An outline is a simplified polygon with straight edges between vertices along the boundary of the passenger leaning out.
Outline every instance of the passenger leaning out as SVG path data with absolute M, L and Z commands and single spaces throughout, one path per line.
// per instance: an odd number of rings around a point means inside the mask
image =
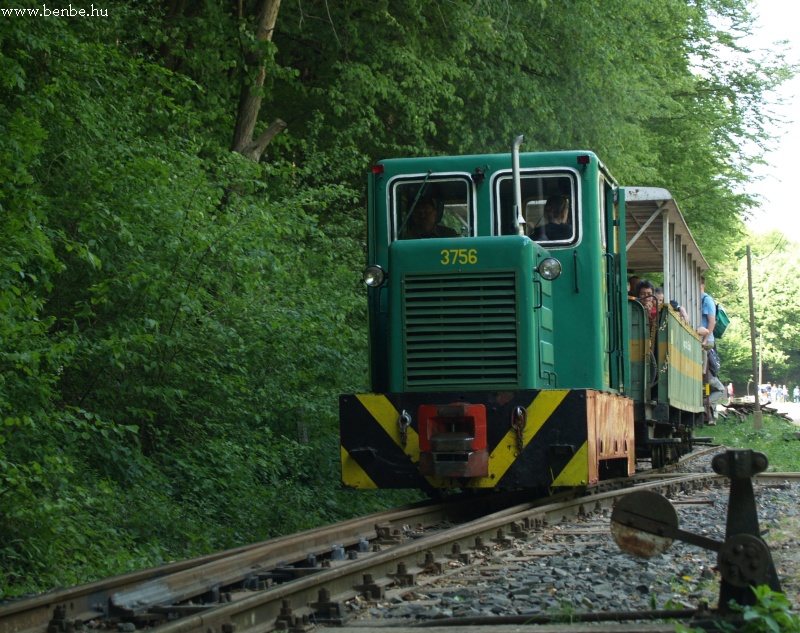
M 648 317 L 651 328 L 655 322 L 658 308 L 658 304 L 653 283 L 648 280 L 640 280 L 636 289 L 636 296 L 640 302 L 644 307 Z
M 673 299 L 669 302 L 672 308 L 679 313 L 679 315 L 685 323 L 689 324 L 689 318 L 688 313 L 684 307 L 680 305 L 677 301 Z M 663 305 L 664 301 L 664 293 L 662 287 L 656 287 L 655 290 L 655 294 L 658 304 Z

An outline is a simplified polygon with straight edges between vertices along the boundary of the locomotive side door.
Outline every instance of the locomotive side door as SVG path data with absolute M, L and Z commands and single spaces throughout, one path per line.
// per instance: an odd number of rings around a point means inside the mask
M 615 187 L 601 174 L 599 181 L 598 201 L 600 201 L 603 220 L 604 257 L 606 264 L 606 275 L 608 322 L 608 346 L 610 387 L 624 393 L 627 385 L 627 370 L 626 363 L 628 342 L 626 317 L 627 313 L 626 268 L 624 229 L 624 197 L 619 189 Z

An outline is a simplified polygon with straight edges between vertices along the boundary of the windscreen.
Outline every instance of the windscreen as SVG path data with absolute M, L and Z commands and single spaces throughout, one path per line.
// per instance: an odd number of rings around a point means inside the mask
M 423 176 L 418 178 L 398 180 L 391 187 L 392 227 L 393 239 L 419 239 L 441 237 L 460 237 L 474 235 L 474 223 L 471 199 L 471 181 L 466 178 L 435 178 Z
M 577 193 L 574 176 L 570 174 L 547 172 L 549 173 L 521 174 L 521 192 L 523 224 L 523 231 L 533 240 L 545 244 L 550 248 L 575 244 L 579 234 L 578 216 L 576 206 Z M 496 184 L 496 197 L 499 219 L 500 233 L 504 235 L 515 234 L 515 199 L 513 178 L 510 174 L 497 179 Z

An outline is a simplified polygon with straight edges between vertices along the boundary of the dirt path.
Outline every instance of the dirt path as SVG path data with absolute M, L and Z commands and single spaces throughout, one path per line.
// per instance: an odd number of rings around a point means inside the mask
M 771 403 L 769 406 L 776 409 L 780 413 L 785 413 L 791 418 L 794 423 L 800 425 L 800 403 L 791 403 L 793 402 L 783 403 Z

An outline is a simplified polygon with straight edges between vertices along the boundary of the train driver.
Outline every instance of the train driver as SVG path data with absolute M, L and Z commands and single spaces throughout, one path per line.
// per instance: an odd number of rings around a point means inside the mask
M 440 237 L 458 237 L 458 233 L 453 228 L 440 224 L 442 217 L 442 212 L 438 210 L 434 200 L 430 198 L 423 198 L 418 201 L 412 212 L 412 214 L 401 234 L 401 239 L 412 239 Z
M 545 204 L 543 218 L 539 225 L 536 226 L 530 236 L 532 240 L 539 241 L 565 240 L 572 238 L 572 226 L 568 223 L 570 208 L 570 201 L 568 197 L 561 195 L 549 196 Z

